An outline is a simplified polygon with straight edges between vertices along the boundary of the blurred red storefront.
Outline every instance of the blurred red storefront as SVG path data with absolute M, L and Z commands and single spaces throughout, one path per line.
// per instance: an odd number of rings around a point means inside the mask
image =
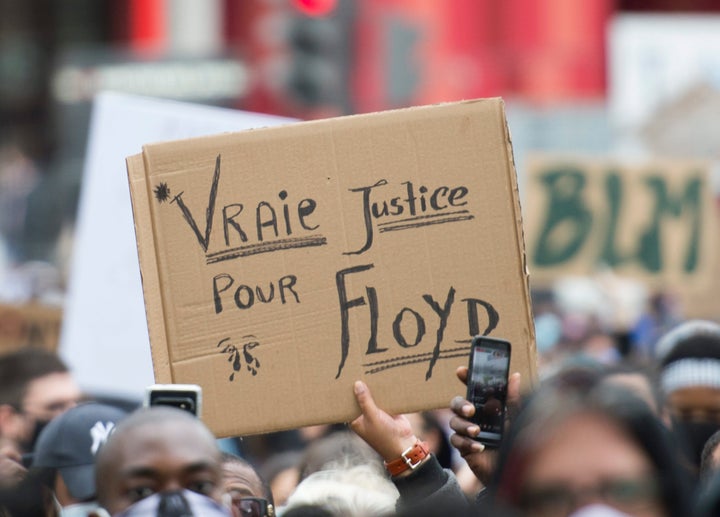
M 346 88 L 349 101 L 340 106 L 322 105 L 307 106 L 292 100 L 283 86 L 282 69 L 292 67 L 292 44 L 284 35 L 301 13 L 297 2 L 275 2 L 256 0 L 252 2 L 226 2 L 226 32 L 228 43 L 244 50 L 244 58 L 253 72 L 253 86 L 243 108 L 312 117 L 339 112 L 362 112 L 460 99 L 492 96 L 515 97 L 538 102 L 547 102 L 603 98 L 605 91 L 605 27 L 616 5 L 613 0 L 459 0 L 443 2 L 423 0 L 338 0 L 335 5 L 352 10 L 352 30 L 342 27 L 343 36 L 349 40 L 347 61 L 349 65 Z
M 602 97 L 605 92 L 605 25 L 614 8 L 612 0 L 503 0 L 455 0 L 451 2 L 429 2 L 418 0 L 366 0 L 358 17 L 358 38 L 354 92 L 358 111 L 366 111 L 401 105 L 420 104 L 459 99 L 500 95 L 507 97 L 515 96 L 535 101 L 551 101 Z

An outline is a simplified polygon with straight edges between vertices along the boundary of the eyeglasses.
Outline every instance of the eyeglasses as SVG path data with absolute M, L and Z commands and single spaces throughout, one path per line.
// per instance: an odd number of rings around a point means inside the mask
M 613 479 L 603 481 L 594 486 L 576 490 L 560 485 L 552 485 L 530 488 L 524 491 L 520 499 L 520 505 L 529 515 L 545 517 L 566 516 L 586 502 L 598 500 L 626 513 L 632 513 L 646 509 L 659 502 L 660 489 L 657 482 L 652 479 Z
M 273 505 L 269 503 L 266 499 L 253 497 L 243 497 L 237 498 L 233 497 L 232 504 L 236 509 L 238 509 L 242 517 L 275 517 L 275 513 Z

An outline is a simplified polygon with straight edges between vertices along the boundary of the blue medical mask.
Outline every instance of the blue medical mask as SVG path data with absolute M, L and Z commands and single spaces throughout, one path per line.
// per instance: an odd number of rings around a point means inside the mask
M 232 517 L 230 510 L 208 497 L 188 490 L 164 492 L 155 494 L 139 501 L 113 517 Z

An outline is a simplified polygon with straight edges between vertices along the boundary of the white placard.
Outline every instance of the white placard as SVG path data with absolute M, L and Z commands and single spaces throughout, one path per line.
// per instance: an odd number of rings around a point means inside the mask
M 632 15 L 616 16 L 609 28 L 609 88 L 608 97 L 612 120 L 620 129 L 637 128 L 648 122 L 659 107 L 677 98 L 692 86 L 705 83 L 720 89 L 720 16 L 707 14 L 699 15 Z

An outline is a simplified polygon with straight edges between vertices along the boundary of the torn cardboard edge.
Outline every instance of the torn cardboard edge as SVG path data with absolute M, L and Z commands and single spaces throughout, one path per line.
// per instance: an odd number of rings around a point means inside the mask
M 133 194 L 141 197 L 136 201 L 133 195 L 132 205 L 139 260 L 141 267 L 141 275 L 151 348 L 151 353 L 156 383 L 172 383 L 173 379 L 165 327 L 155 322 L 164 322 L 163 302 L 160 285 L 160 279 L 155 252 L 155 241 L 153 228 L 145 226 L 138 221 L 150 220 L 151 194 L 148 188 L 145 167 L 142 153 L 127 158 L 128 174 Z M 132 185 L 139 186 L 132 189 Z

